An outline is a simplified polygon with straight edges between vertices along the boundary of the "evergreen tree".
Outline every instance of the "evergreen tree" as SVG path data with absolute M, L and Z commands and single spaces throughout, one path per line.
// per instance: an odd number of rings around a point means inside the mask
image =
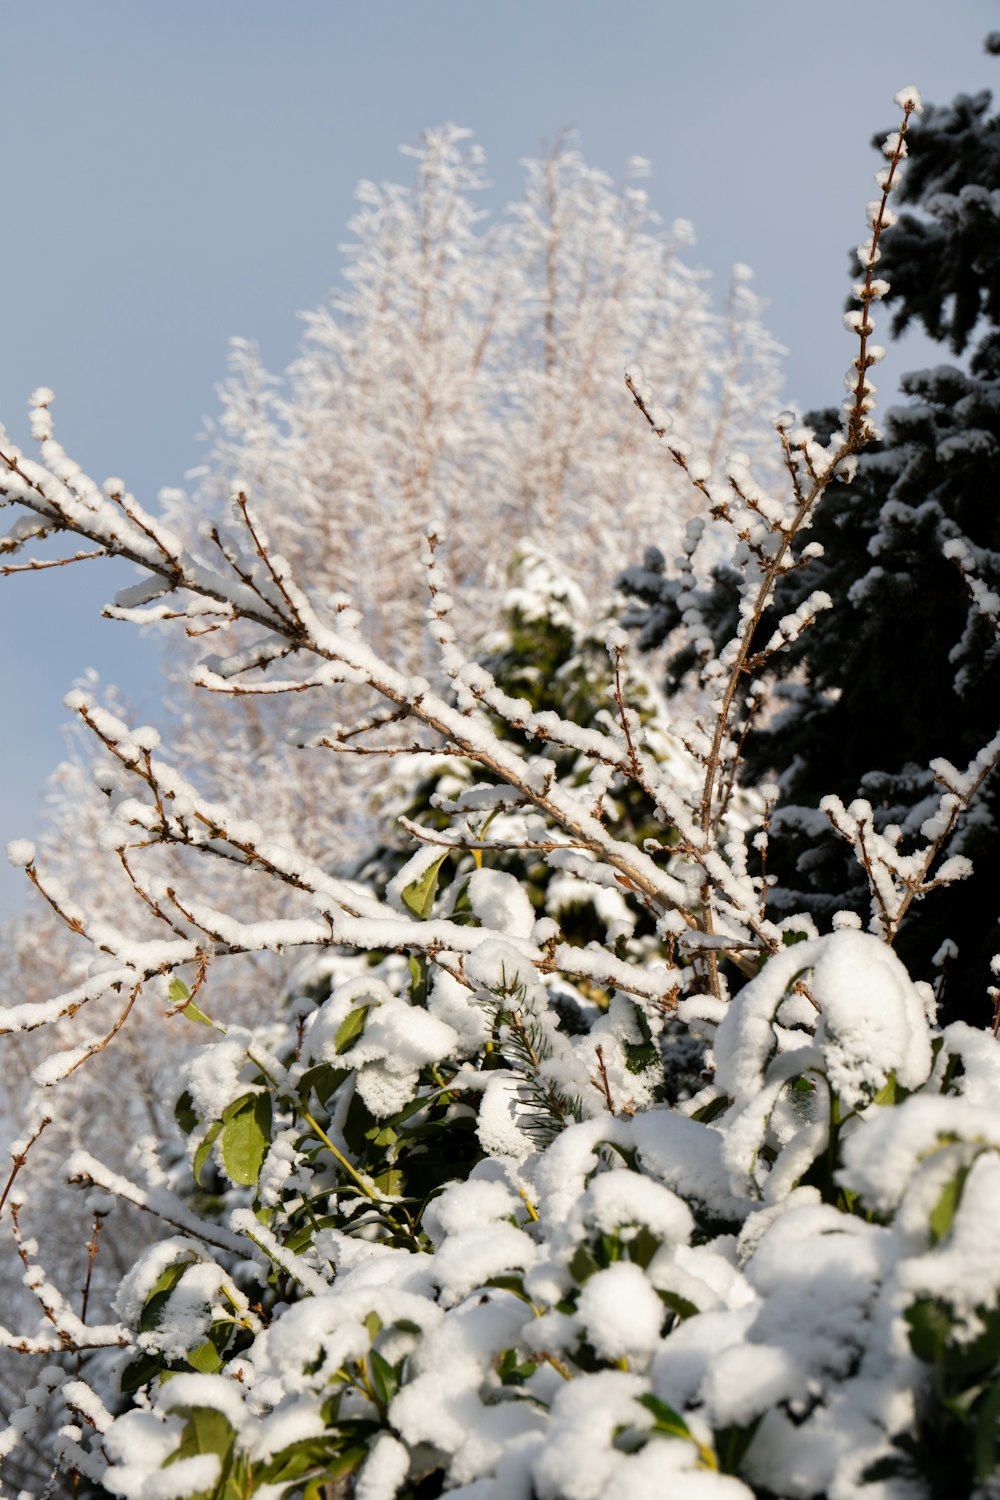
M 907 401 L 889 412 L 883 441 L 863 455 L 853 484 L 835 482 L 799 550 L 820 543 L 823 553 L 781 580 L 771 609 L 760 624 L 759 644 L 817 588 L 836 602 L 766 667 L 781 710 L 751 728 L 743 748 L 750 777 L 778 774 L 783 801 L 775 821 L 787 836 L 777 841 L 770 868 L 779 881 L 770 898 L 775 915 L 806 909 L 824 926 L 844 907 L 869 916 L 869 887 L 865 873 L 818 806 L 829 793 L 870 802 L 876 826 L 908 848 L 940 792 L 930 763 L 940 756 L 963 768 L 996 733 L 1000 698 L 1000 656 L 991 624 L 972 596 L 966 573 L 981 579 L 980 603 L 996 615 L 989 591 L 1000 588 L 1000 316 L 1000 123 L 986 92 L 929 109 L 913 130 L 899 197 L 911 205 L 888 238 L 883 266 L 895 332 L 916 320 L 966 361 L 911 373 L 901 381 Z M 918 922 L 904 923 L 897 946 L 914 971 L 936 982 L 946 1013 L 985 1023 L 990 958 L 1000 947 L 995 871 L 1000 851 L 1000 785 L 987 780 L 954 851 L 973 860 L 971 878 L 930 896 Z M 689 601 L 653 551 L 622 580 L 635 602 L 629 616 L 647 650 L 669 638 Z M 718 646 L 733 634 L 737 597 L 732 574 L 717 568 L 697 607 Z M 674 691 L 696 664 L 692 651 L 672 654 L 668 682 Z M 837 417 L 823 412 L 809 418 L 824 438 Z M 1000 52 L 1000 33 L 986 43 Z

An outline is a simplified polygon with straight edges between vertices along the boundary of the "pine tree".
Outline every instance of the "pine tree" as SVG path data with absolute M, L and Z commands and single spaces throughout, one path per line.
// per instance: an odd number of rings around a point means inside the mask
M 910 373 L 901 382 L 906 401 L 889 412 L 883 441 L 863 455 L 853 484 L 835 483 L 803 544 L 820 544 L 824 553 L 782 580 L 758 633 L 760 643 L 817 588 L 836 602 L 767 666 L 779 709 L 750 729 L 743 750 L 750 778 L 778 774 L 782 795 L 774 826 L 782 831 L 770 867 L 779 882 L 770 899 L 776 914 L 806 909 L 824 926 L 842 908 L 869 917 L 869 887 L 863 870 L 818 806 L 825 795 L 868 800 L 877 826 L 907 848 L 940 793 L 930 763 L 940 756 L 963 767 L 996 732 L 1000 699 L 1000 656 L 991 624 L 971 596 L 967 574 L 979 578 L 989 614 L 991 589 L 1000 589 L 1000 252 L 1000 120 L 983 92 L 928 111 L 912 131 L 900 198 L 911 205 L 888 237 L 883 265 L 895 332 L 916 320 L 966 362 Z M 1000 949 L 995 871 L 1000 860 L 1000 785 L 987 781 L 952 852 L 973 860 L 970 879 L 928 896 L 919 919 L 904 923 L 897 946 L 914 971 L 937 984 L 946 1014 L 986 1023 L 990 957 Z M 629 615 L 647 649 L 666 641 L 680 617 L 680 586 L 663 575 L 662 559 L 652 553 L 623 580 L 635 601 Z M 717 569 L 697 605 L 717 644 L 731 635 L 736 598 L 732 575 Z M 674 652 L 667 675 L 674 690 L 694 666 L 694 655 Z M 837 418 L 824 412 L 807 418 L 825 435 Z M 1000 34 L 987 43 L 1000 52 Z

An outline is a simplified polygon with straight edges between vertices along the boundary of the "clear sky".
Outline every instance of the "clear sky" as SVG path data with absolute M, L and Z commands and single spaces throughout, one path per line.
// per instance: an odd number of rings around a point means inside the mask
M 520 191 L 519 157 L 540 154 L 566 126 L 578 129 L 586 157 L 615 174 L 632 154 L 652 159 L 651 199 L 665 219 L 690 218 L 699 236 L 693 258 L 723 281 L 735 260 L 753 266 L 773 331 L 788 348 L 788 394 L 801 407 L 837 402 L 851 343 L 841 327 L 849 248 L 859 241 L 877 159 L 868 140 L 895 123 L 894 90 L 912 82 L 936 102 L 1000 83 L 1000 61 L 982 54 L 982 36 L 998 23 L 996 0 L 908 0 L 907 6 L 833 6 L 814 0 L 364 0 L 52 0 L 3 7 L 2 272 L 0 276 L 0 421 L 26 446 L 25 398 L 37 384 L 56 389 L 57 436 L 98 480 L 117 473 L 147 503 L 199 461 L 202 419 L 212 412 L 231 334 L 257 339 L 268 366 L 280 371 L 296 353 L 298 310 L 318 305 L 334 282 L 357 179 L 406 177 L 398 146 L 447 119 L 473 128 L 490 157 L 497 208 Z M 154 712 L 156 642 L 98 616 L 119 581 L 106 565 L 0 580 L 0 841 L 32 833 L 44 779 L 61 757 L 62 694 L 91 666 Z M 883 389 L 903 370 L 939 356 L 912 338 L 880 368 Z M 0 911 L 19 901 L 16 872 L 0 870 Z

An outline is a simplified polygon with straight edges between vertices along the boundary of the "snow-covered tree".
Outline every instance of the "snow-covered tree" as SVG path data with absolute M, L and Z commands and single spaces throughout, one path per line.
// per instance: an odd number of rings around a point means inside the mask
M 204 695 L 327 702 L 314 745 L 354 744 L 393 767 L 414 751 L 424 785 L 435 756 L 433 800 L 407 804 L 413 853 L 368 881 L 319 861 L 292 828 L 274 829 L 251 763 L 238 805 L 160 749 L 159 735 L 75 690 L 67 702 L 98 748 L 106 818 L 86 859 L 118 871 L 132 904 L 114 916 L 72 895 L 25 839 L 7 850 L 86 954 L 77 978 L 49 997 L 0 1008 L 3 1032 L 61 1034 L 35 1071 L 42 1110 L 25 1121 L 3 1197 L 37 1318 L 0 1331 L 4 1347 L 48 1361 L 0 1438 L 7 1462 L 56 1422 L 47 1450 L 57 1470 L 126 1498 L 354 1495 L 357 1499 L 568 1500 L 657 1497 L 966 1495 L 996 1482 L 1000 1399 L 1000 1242 L 997 1237 L 1000 1055 L 989 1032 L 933 1025 L 933 998 L 892 952 L 892 923 L 866 934 L 846 912 L 823 934 L 801 913 L 776 923 L 768 905 L 773 788 L 739 788 L 740 758 L 758 670 L 830 602 L 816 592 L 760 646 L 761 619 L 781 578 L 817 556 L 796 546 L 834 481 L 848 480 L 872 435 L 875 269 L 917 94 L 903 89 L 865 245 L 848 400 L 827 442 L 779 417 L 782 484 L 764 485 L 742 455 L 720 477 L 635 370 L 627 378 L 639 428 L 710 513 L 687 524 L 679 566 L 701 693 L 692 717 L 665 728 L 616 624 L 604 629 L 605 688 L 559 576 L 526 553 L 507 612 L 507 647 L 533 615 L 541 641 L 564 630 L 568 660 L 526 664 L 496 639 L 473 657 L 459 642 L 447 550 L 432 531 L 421 544 L 428 647 L 383 636 L 344 596 L 281 551 L 249 482 L 235 488 L 230 526 L 201 533 L 149 512 L 117 481 L 98 487 L 54 440 L 48 390 L 34 394 L 36 459 L 0 442 L 0 496 L 16 513 L 7 549 L 19 554 L 43 533 L 77 551 L 127 558 L 141 573 L 114 606 L 121 619 L 217 627 L 194 677 Z M 124 1275 L 109 1311 L 74 1302 L 35 1235 L 34 1168 L 72 1083 L 115 1056 L 143 1013 L 172 1037 L 178 1138 L 139 1141 L 127 1173 L 108 1164 L 106 1140 L 81 1141 L 63 1165 L 108 1239 L 123 1203 L 150 1216 L 157 1236 Z M 872 837 L 858 810 L 833 809 L 888 912 L 950 877 L 946 842 L 1000 753 L 995 739 L 948 783 L 914 856 Z M 699 545 L 714 558 L 728 540 L 741 591 L 731 638 L 713 651 L 693 587 Z M 288 967 L 248 1025 L 232 1022 L 217 974 L 255 954 Z M 594 918 L 574 932 L 552 887 L 562 877 L 580 881 Z M 548 872 L 536 906 L 528 891 L 538 864 Z
M 829 795 L 868 806 L 860 815 L 904 849 L 912 849 L 943 782 L 937 761 L 967 762 L 993 734 L 1000 681 L 1000 655 L 990 618 L 1000 597 L 1000 525 L 994 497 L 1000 478 L 1000 299 L 997 286 L 1000 201 L 1000 119 L 985 92 L 928 110 L 913 132 L 901 197 L 914 211 L 901 213 L 879 270 L 896 332 L 914 321 L 968 359 L 903 376 L 904 402 L 888 412 L 884 440 L 864 454 L 852 485 L 835 484 L 807 542 L 822 545 L 824 557 L 782 581 L 761 631 L 764 639 L 777 619 L 798 609 L 820 587 L 834 604 L 762 674 L 779 681 L 780 710 L 753 724 L 742 751 L 751 780 L 777 774 L 781 791 L 772 901 L 777 913 L 806 909 L 825 924 L 840 907 L 891 927 L 896 919 L 871 900 L 867 873 L 819 805 Z M 953 856 L 971 860 L 970 878 L 911 912 L 899 935 L 899 950 L 914 972 L 935 983 L 947 1014 L 982 1024 L 991 1018 L 991 960 L 1000 945 L 995 873 L 1000 853 L 998 783 L 986 780 L 952 846 Z M 648 567 L 629 569 L 626 582 L 644 603 L 631 613 L 648 648 L 664 642 L 678 619 L 677 587 L 652 556 Z M 698 603 L 712 636 L 720 645 L 731 629 L 737 599 L 736 580 L 722 569 Z M 681 651 L 669 669 L 675 684 L 691 670 L 693 657 Z M 814 419 L 822 433 L 837 421 L 834 412 Z
M 716 465 L 733 445 L 772 462 L 761 419 L 778 403 L 777 351 L 742 267 L 718 309 L 706 276 L 684 264 L 691 226 L 660 227 L 641 185 L 645 164 L 634 160 L 617 188 L 566 140 L 544 161 L 527 164 L 524 196 L 493 223 L 481 207 L 487 181 L 483 153 L 462 129 L 431 130 L 411 153 L 412 183 L 361 184 L 346 273 L 328 304 L 308 317 L 300 356 L 281 380 L 262 370 L 251 345 L 233 341 L 230 372 L 193 494 L 165 492 L 162 516 L 187 546 L 199 549 L 214 526 L 225 546 L 233 484 L 246 483 L 271 540 L 318 597 L 336 600 L 351 592 L 369 637 L 409 669 L 431 669 L 424 618 L 429 602 L 419 557 L 432 524 L 445 547 L 452 616 L 461 639 L 476 646 L 504 614 L 509 562 L 522 543 L 574 574 L 576 591 L 599 602 L 642 535 L 678 540 L 697 496 L 634 424 L 620 374 L 627 360 L 640 358 L 670 382 L 670 404 L 682 429 L 706 439 Z M 323 867 L 354 872 L 382 837 L 369 812 L 385 763 L 365 754 L 363 690 L 345 684 L 333 719 L 321 695 L 206 697 L 191 687 L 190 673 L 215 637 L 209 617 L 169 637 L 170 742 L 213 797 L 240 801 L 250 775 L 273 837 L 289 840 Z M 42 845 L 47 868 L 92 916 L 133 925 L 129 882 L 77 856 L 97 838 L 106 800 L 93 786 L 89 749 L 81 746 L 52 780 Z M 162 1127 L 159 1094 L 167 1056 L 159 1022 L 127 1032 L 144 1085 L 134 1098 L 120 1096 L 110 1059 L 106 1091 L 81 1086 L 70 1137 L 89 1113 L 119 1142 Z M 80 951 L 54 914 L 44 911 L 3 938 L 10 989 L 28 1003 L 86 975 Z M 269 1012 L 286 978 L 280 960 L 256 953 L 213 980 L 230 1018 L 250 1022 Z M 247 918 L 296 912 L 294 888 L 265 892 L 229 866 L 215 876 L 214 897 L 222 907 L 237 902 Z M 163 880 L 180 877 L 175 851 L 160 850 Z M 42 1145 L 58 1163 L 66 1145 L 52 1126 Z M 82 1229 L 58 1218 L 69 1251 Z M 400 746 L 412 744 L 411 723 L 399 721 Z

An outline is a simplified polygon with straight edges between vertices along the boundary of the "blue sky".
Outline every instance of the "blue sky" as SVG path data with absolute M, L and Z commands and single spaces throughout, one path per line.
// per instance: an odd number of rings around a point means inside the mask
M 652 159 L 651 200 L 666 219 L 691 218 L 699 236 L 693 258 L 723 280 L 735 260 L 753 266 L 774 333 L 788 346 L 788 393 L 801 407 L 836 401 L 850 350 L 841 326 L 849 247 L 859 241 L 876 158 L 868 138 L 894 124 L 893 91 L 913 82 L 933 101 L 996 84 L 1000 65 L 980 48 L 998 13 L 992 0 L 910 0 L 906 7 L 833 7 L 810 0 L 517 0 L 381 0 L 381 4 L 314 0 L 53 0 L 4 8 L 3 270 L 0 279 L 0 421 L 26 445 L 25 398 L 39 383 L 55 388 L 58 437 L 98 479 L 119 473 L 146 503 L 200 460 L 197 435 L 213 406 L 231 334 L 257 339 L 267 364 L 279 370 L 295 355 L 298 311 L 318 304 L 334 282 L 356 180 L 406 176 L 398 146 L 449 119 L 473 128 L 489 154 L 497 208 L 520 191 L 519 157 L 540 154 L 566 126 L 578 129 L 587 158 L 614 173 L 635 153 Z M 42 783 L 61 755 L 62 694 L 90 666 L 154 711 L 156 642 L 98 616 L 117 584 L 107 563 L 97 567 L 1 580 L 0 840 L 32 834 Z M 921 339 L 911 339 L 882 366 L 882 387 L 930 356 Z M 19 903 L 17 876 L 0 873 L 0 911 Z

